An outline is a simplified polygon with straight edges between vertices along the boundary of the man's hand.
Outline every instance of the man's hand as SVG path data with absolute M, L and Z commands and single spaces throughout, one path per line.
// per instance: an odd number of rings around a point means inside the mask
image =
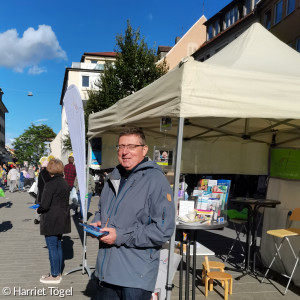
M 100 227 L 101 227 L 101 221 L 98 221 L 94 223 L 90 223 L 91 226 Z
M 89 225 L 96 227 L 101 227 L 101 221 L 98 221 L 94 223 L 90 223 Z M 89 236 L 91 236 L 93 238 L 98 238 L 92 234 L 89 234 Z
M 101 232 L 105 231 L 109 233 L 108 234 L 100 237 L 100 241 L 107 244 L 112 245 L 114 244 L 117 236 L 115 228 L 106 227 L 100 230 Z

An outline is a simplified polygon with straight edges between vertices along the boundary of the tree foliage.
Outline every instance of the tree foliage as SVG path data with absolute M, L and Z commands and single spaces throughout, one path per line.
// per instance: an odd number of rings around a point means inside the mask
M 62 148 L 63 152 L 72 151 L 72 146 L 71 141 L 70 134 L 66 134 L 62 139 Z
M 92 90 L 88 92 L 89 99 L 85 108 L 85 116 L 87 121 L 89 114 L 106 109 L 121 99 L 143 88 L 157 79 L 167 72 L 168 70 L 166 62 L 156 66 L 157 59 L 158 60 L 154 49 L 149 49 L 144 39 L 140 34 L 140 30 L 134 30 L 131 26 L 129 21 L 127 21 L 127 28 L 124 35 L 121 34 L 116 36 L 116 50 L 117 54 L 115 63 L 105 63 L 104 72 L 97 82 L 95 83 L 99 90 Z
M 38 164 L 39 159 L 46 154 L 46 147 L 45 143 L 53 140 L 56 135 L 51 128 L 46 125 L 39 125 L 37 126 L 32 124 L 27 130 L 25 130 L 23 134 L 16 138 L 12 145 L 14 147 L 15 155 L 19 162 L 23 163 L 24 161 L 28 161 L 29 163 L 34 165 Z

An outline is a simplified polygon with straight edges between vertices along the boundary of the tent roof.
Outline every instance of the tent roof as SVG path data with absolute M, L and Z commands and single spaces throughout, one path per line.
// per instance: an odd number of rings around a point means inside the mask
M 111 107 L 103 111 L 90 115 L 88 137 L 95 137 L 106 131 L 119 131 L 123 125 L 141 126 L 150 132 L 159 132 L 159 118 L 164 117 L 182 117 L 189 120 L 185 123 L 192 125 L 185 129 L 184 137 L 188 138 L 201 135 L 205 132 L 216 134 L 228 135 L 242 137 L 248 136 L 248 125 L 254 125 L 251 132 L 262 134 L 266 128 L 268 132 L 277 129 L 299 131 L 298 121 L 291 122 L 285 119 L 298 119 L 300 115 L 300 55 L 275 37 L 259 24 L 254 24 L 238 38 L 205 63 L 196 61 L 191 57 L 186 58 L 175 68 L 145 88 L 119 101 Z M 250 118 L 264 118 L 259 121 L 246 121 Z M 172 134 L 176 136 L 175 128 Z M 279 67 L 274 66 L 278 61 Z
M 285 75 L 300 76 L 299 59 L 299 53 L 286 44 L 281 41 L 267 30 L 259 23 L 255 23 L 247 30 L 223 49 L 214 55 L 209 59 L 204 62 L 206 63 L 220 66 L 224 66 L 236 69 Z

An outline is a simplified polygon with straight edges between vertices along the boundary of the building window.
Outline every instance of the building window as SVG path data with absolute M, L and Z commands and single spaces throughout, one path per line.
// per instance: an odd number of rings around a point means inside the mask
M 97 64 L 97 60 L 91 60 L 91 64 Z
M 271 27 L 271 10 L 267 11 L 264 15 L 264 24 L 265 28 L 269 30 Z
M 219 33 L 220 29 L 219 28 L 219 23 L 217 20 L 214 25 L 214 30 L 215 36 Z
M 274 24 L 276 24 L 280 22 L 282 18 L 282 12 L 283 4 L 283 0 L 281 0 L 275 4 L 275 15 Z
M 249 14 L 252 10 L 251 3 L 252 5 L 252 1 L 250 0 L 246 0 L 245 3 L 245 15 Z
M 235 7 L 229 11 L 225 14 L 225 27 L 227 28 L 235 23 L 238 19 L 238 9 L 239 8 Z
M 82 87 L 89 87 L 89 76 L 82 76 Z
M 207 40 L 208 40 L 212 39 L 213 35 L 213 29 L 212 25 L 209 25 L 208 30 L 207 36 Z
M 295 10 L 295 6 L 296 2 L 295 0 L 287 0 L 287 10 L 286 15 L 288 15 L 294 11 Z
M 94 69 L 97 70 L 102 70 L 103 72 L 104 68 L 104 64 L 96 64 Z M 162 58 L 167 54 L 162 52 L 160 53 L 161 57 Z
M 300 36 L 296 41 L 296 49 L 299 53 L 300 51 Z

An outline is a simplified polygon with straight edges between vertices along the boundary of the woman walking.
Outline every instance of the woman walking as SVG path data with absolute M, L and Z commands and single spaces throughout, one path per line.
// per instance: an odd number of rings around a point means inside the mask
M 58 159 L 53 159 L 49 161 L 47 168 L 51 178 L 47 183 L 46 181 L 42 194 L 41 203 L 37 211 L 40 215 L 40 234 L 45 236 L 45 238 L 49 254 L 50 266 L 50 273 L 41 277 L 40 282 L 48 284 L 57 284 L 61 282 L 62 278 L 63 256 L 61 240 L 62 240 L 62 235 L 71 232 L 71 225 L 69 209 L 69 186 L 63 177 L 64 167 L 63 163 Z

